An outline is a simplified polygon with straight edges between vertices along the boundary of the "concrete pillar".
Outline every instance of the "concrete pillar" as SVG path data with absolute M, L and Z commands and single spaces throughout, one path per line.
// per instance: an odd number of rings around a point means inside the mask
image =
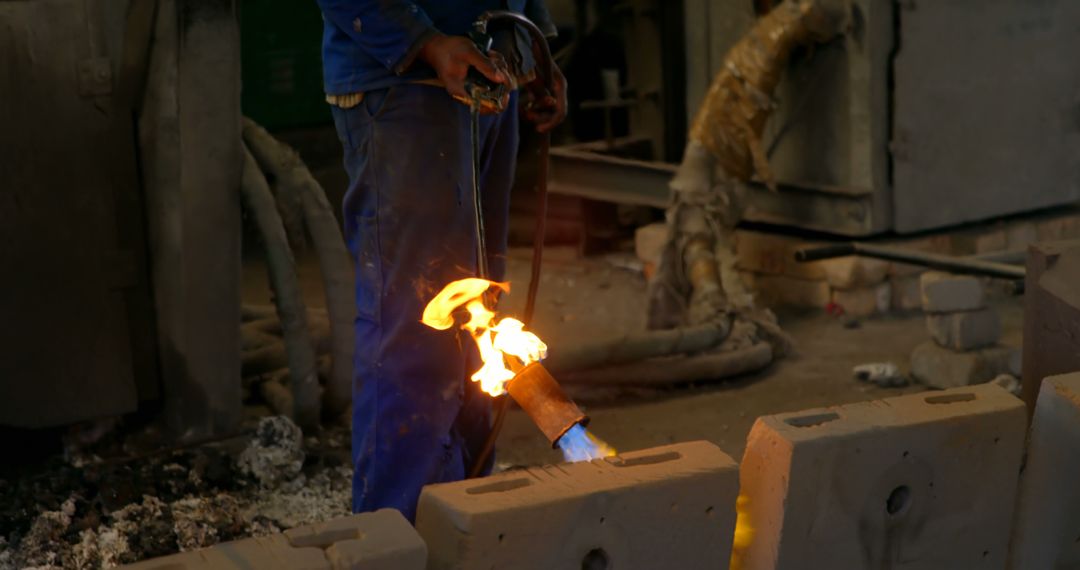
M 1009 566 L 1015 570 L 1063 568 L 1080 568 L 1080 453 L 1080 373 L 1049 377 L 1042 382 L 1030 435 L 1027 458 L 1020 489 Z
M 907 570 L 960 569 L 1003 569 L 1024 442 L 1024 410 L 1022 402 L 997 386 L 982 385 L 822 409 L 760 417 L 752 428 L 741 467 L 740 536 L 732 567 L 753 570 L 900 568 Z
M 616 568 L 621 570 L 671 568 L 727 568 L 734 528 L 737 470 L 735 462 L 711 443 L 700 441 L 653 448 L 589 462 L 563 464 L 502 473 L 488 478 L 427 486 L 420 497 L 416 527 L 429 547 L 428 570 L 510 568 L 518 570 L 577 568 Z
M 240 418 L 241 404 L 240 359 L 240 207 L 241 141 L 239 32 L 234 0 L 160 0 L 140 129 L 150 246 L 151 272 L 156 307 L 161 374 L 167 424 L 179 437 L 192 438 L 233 430 Z
M 1033 244 L 1029 249 L 1025 281 L 1023 351 L 1022 396 L 1028 407 L 1029 415 L 1033 413 L 1042 380 L 1051 375 L 1070 373 L 1080 369 L 1080 291 L 1076 288 L 1080 280 L 1080 240 Z

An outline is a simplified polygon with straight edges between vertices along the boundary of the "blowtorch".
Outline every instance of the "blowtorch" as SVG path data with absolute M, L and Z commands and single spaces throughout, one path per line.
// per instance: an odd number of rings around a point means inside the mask
M 575 440 L 588 436 L 583 429 L 590 420 L 563 391 L 555 380 L 538 361 L 517 370 L 505 389 L 531 418 L 555 448 L 562 447 L 559 442 L 572 433 Z M 481 114 L 502 112 L 508 101 L 508 85 L 493 83 L 475 69 L 470 69 L 465 84 L 467 97 L 457 99 L 470 107 L 470 131 L 473 202 L 478 278 L 489 279 L 481 193 L 479 185 L 479 118 Z M 529 33 L 537 60 L 538 76 L 549 92 L 553 92 L 554 65 L 546 39 L 537 26 L 523 15 L 507 11 L 487 11 L 473 25 L 469 37 L 483 54 L 488 54 L 493 44 L 488 25 L 499 20 L 522 25 Z M 524 318 L 527 326 L 533 315 L 541 265 L 547 204 L 547 166 L 551 135 L 543 133 L 540 144 L 538 178 L 536 187 L 538 196 L 536 229 L 534 233 L 532 265 Z M 503 423 L 509 402 L 505 397 L 500 400 L 491 432 L 470 471 L 470 477 L 475 477 L 482 471 Z

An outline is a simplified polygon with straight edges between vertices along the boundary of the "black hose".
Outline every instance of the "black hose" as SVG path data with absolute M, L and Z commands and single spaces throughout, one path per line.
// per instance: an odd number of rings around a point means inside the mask
M 522 319 L 526 326 L 530 326 L 535 310 L 535 303 L 539 285 L 546 228 L 548 161 L 550 145 L 550 131 L 542 134 L 538 156 L 539 164 L 537 182 L 537 206 L 530 279 L 527 292 L 525 309 Z M 477 31 L 487 34 L 487 27 L 492 21 L 505 20 L 523 25 L 532 38 L 534 54 L 538 56 L 537 65 L 541 79 L 549 91 L 553 93 L 554 65 L 546 38 L 536 25 L 523 15 L 507 11 L 489 11 L 482 14 L 476 23 Z M 479 477 L 494 448 L 495 443 L 504 423 L 510 400 L 509 396 L 505 395 L 499 397 L 491 430 L 481 449 L 469 471 L 469 478 Z

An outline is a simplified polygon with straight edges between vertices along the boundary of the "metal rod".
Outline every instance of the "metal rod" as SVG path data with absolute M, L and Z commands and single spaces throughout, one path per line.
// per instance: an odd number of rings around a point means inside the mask
M 481 190 L 479 178 L 480 163 L 479 148 L 479 125 L 480 109 L 478 103 L 472 103 L 470 111 L 471 162 L 474 215 L 475 219 L 475 230 L 477 265 L 477 276 L 483 279 L 489 278 L 485 236 Z
M 944 255 L 906 250 L 897 248 L 853 242 L 849 243 L 799 249 L 794 253 L 796 262 L 807 262 L 854 255 L 907 263 L 955 273 L 972 274 L 1010 280 L 1023 280 L 1026 272 L 1024 267 L 1020 266 L 968 258 L 958 258 Z

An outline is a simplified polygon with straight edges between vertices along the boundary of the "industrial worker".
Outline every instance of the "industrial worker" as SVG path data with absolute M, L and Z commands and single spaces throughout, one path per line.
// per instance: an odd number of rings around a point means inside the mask
M 525 35 L 510 29 L 494 40 L 501 59 L 482 53 L 465 35 L 482 11 L 505 8 L 528 16 L 549 37 L 556 31 L 542 0 L 318 0 L 324 16 L 323 60 L 325 88 L 344 153 L 349 185 L 343 204 L 345 235 L 355 264 L 357 308 L 353 390 L 353 512 L 395 507 L 412 521 L 423 485 L 464 479 L 491 430 L 491 399 L 468 378 L 480 365 L 473 343 L 448 331 L 435 331 L 419 321 L 426 303 L 450 281 L 476 276 L 478 266 L 473 214 L 469 107 L 451 97 L 465 95 L 465 77 L 472 67 L 497 84 L 520 85 L 521 102 L 539 131 L 548 131 L 565 118 L 565 79 L 558 71 L 551 92 L 544 91 L 532 72 L 533 60 Z M 511 94 L 504 112 L 482 116 L 479 128 L 480 175 L 490 279 L 504 278 L 509 200 L 519 139 L 518 92 Z M 482 472 L 489 473 L 494 459 L 490 457 Z

